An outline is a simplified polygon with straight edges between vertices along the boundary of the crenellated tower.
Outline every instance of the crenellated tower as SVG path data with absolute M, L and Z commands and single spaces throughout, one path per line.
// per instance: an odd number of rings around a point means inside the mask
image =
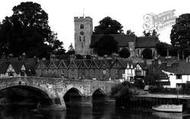
M 74 21 L 75 33 L 75 50 L 76 54 L 85 55 L 90 55 L 91 53 L 90 45 L 91 43 L 91 38 L 93 31 L 93 25 L 92 18 L 90 17 L 74 17 Z

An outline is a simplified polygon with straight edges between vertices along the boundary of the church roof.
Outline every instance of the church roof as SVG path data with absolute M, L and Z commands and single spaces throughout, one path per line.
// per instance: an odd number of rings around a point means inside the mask
M 118 46 L 120 47 L 124 47 L 128 46 L 128 42 L 135 42 L 136 37 L 135 36 L 131 36 L 123 34 L 108 34 L 114 38 L 114 40 L 118 42 Z M 93 34 L 92 37 L 92 42 L 91 40 L 92 44 L 92 45 L 99 40 L 100 40 L 103 35 L 106 35 L 104 34 Z
M 131 36 L 123 34 L 108 34 L 114 38 L 114 40 L 118 42 L 118 46 L 121 47 L 128 47 L 128 43 L 131 42 L 135 42 L 135 47 L 138 48 L 155 48 L 157 43 L 159 43 L 159 39 L 157 37 L 153 36 L 143 36 L 139 37 Z M 94 43 L 101 39 L 102 36 L 106 34 L 94 34 L 93 33 L 92 38 L 91 44 L 94 45 Z
M 151 36 L 143 36 L 141 37 L 137 37 L 136 42 L 136 43 L 135 47 L 138 48 L 152 48 L 156 47 L 156 44 L 160 42 L 159 41 L 157 37 Z

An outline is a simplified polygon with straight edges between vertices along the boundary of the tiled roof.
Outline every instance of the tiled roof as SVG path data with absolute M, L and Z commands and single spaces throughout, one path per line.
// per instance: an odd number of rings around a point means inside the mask
M 0 65 L 0 74 L 5 74 L 8 67 L 10 63 L 11 62 L 2 62 Z
M 163 63 L 161 66 L 161 69 L 165 71 L 177 74 L 188 75 L 190 75 L 190 62 L 186 62 L 185 60 L 181 61 L 177 61 L 174 63 L 170 65 L 167 65 L 167 63 Z
M 136 43 L 135 47 L 138 48 L 152 48 L 156 47 L 156 44 L 160 42 L 159 41 L 157 37 L 151 36 L 145 37 L 147 36 L 141 36 L 143 37 L 139 37 L 136 39 Z
M 24 65 L 26 69 L 26 73 L 35 74 L 35 69 L 37 64 L 35 59 L 31 58 L 32 59 L 17 60 L 19 59 L 15 60 L 17 59 L 12 60 L 14 59 L 1 60 L 0 63 L 0 74 L 2 74 L 6 73 L 8 66 L 11 64 L 13 68 L 17 74 L 20 73 L 21 69 L 22 66 Z
M 127 47 L 128 46 L 128 42 L 135 42 L 136 37 L 135 36 L 131 36 L 123 34 L 108 34 L 114 38 L 114 40 L 118 42 L 118 46 L 121 47 Z M 101 37 L 105 34 L 93 34 L 92 37 L 92 42 L 91 40 L 92 45 L 96 42 L 101 39 Z
M 119 58 L 120 59 L 109 59 L 103 58 L 101 59 L 77 59 L 69 61 L 70 60 L 66 60 L 54 61 L 57 63 L 53 63 L 53 61 L 49 62 L 50 61 L 40 61 L 38 65 L 39 67 L 36 68 L 39 68 L 44 69 L 44 68 L 39 66 L 41 65 L 42 65 L 46 64 L 47 66 L 46 68 L 55 69 L 56 66 L 56 69 L 70 68 L 71 69 L 90 69 L 88 68 L 97 69 L 101 69 L 118 68 L 122 68 L 120 69 L 127 68 L 135 68 L 136 64 L 137 63 L 134 63 L 130 60 Z M 139 64 L 140 65 L 144 70 L 144 64 Z

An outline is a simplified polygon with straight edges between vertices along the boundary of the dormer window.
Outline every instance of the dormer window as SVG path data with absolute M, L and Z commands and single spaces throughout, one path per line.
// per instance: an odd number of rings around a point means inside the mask
M 84 24 L 81 24 L 80 27 L 80 29 L 84 29 Z

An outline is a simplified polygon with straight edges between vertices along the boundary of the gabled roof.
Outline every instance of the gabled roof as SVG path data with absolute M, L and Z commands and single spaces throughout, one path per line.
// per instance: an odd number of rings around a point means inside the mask
M 71 60 L 69 65 L 68 68 L 71 69 L 77 69 L 78 67 L 75 61 L 73 60 Z
M 48 68 L 49 63 L 50 62 L 46 60 L 46 61 L 41 60 L 37 65 L 37 69 L 43 69 Z
M 135 42 L 136 37 L 134 36 L 127 35 L 123 34 L 107 34 L 113 37 L 115 41 L 119 42 L 118 43 L 118 46 L 121 47 L 127 47 L 128 46 L 128 42 Z M 92 45 L 96 42 L 100 40 L 102 36 L 106 35 L 104 34 L 93 34 L 92 37 L 92 42 L 91 40 Z
M 16 73 L 18 74 L 21 70 L 22 65 L 25 65 L 24 62 L 11 62 L 10 64 L 12 65 Z
M 101 64 L 100 60 L 96 59 L 92 61 L 94 62 L 94 63 L 97 68 L 101 68 Z
M 159 43 L 159 41 L 157 37 L 153 36 L 143 36 L 141 37 L 137 37 L 135 47 L 138 48 L 155 48 L 157 43 Z
M 125 67 L 121 62 L 121 60 L 117 59 L 115 61 L 114 59 L 111 67 L 112 68 L 116 68 L 116 69 L 120 68 L 124 68 Z
M 96 69 L 98 69 L 99 68 L 97 63 L 96 60 L 92 59 L 94 60 L 91 60 L 91 68 Z
M 82 60 L 80 66 L 80 68 L 86 69 L 90 67 L 85 63 L 88 61 Z
M 2 62 L 0 65 L 1 69 L 0 67 L 0 74 L 5 74 L 7 71 L 9 67 L 9 66 L 13 66 L 12 67 L 17 74 L 19 74 L 21 72 L 22 68 L 24 69 L 26 73 L 35 74 L 35 70 L 34 67 L 29 66 L 31 65 L 27 65 L 22 61 L 13 61 L 15 62 L 11 61 L 5 61 L 7 62 Z
M 129 69 L 130 67 L 131 66 L 135 64 L 131 63 L 133 62 L 126 59 L 118 59 L 118 61 L 122 64 L 124 68 L 128 68 L 129 65 Z M 135 66 L 133 66 L 133 67 L 134 67 Z
M 51 69 L 57 69 L 58 68 L 56 64 L 58 64 L 58 63 L 54 61 L 50 61 L 48 68 Z
M 75 65 L 76 63 L 77 68 L 81 68 L 84 67 L 84 64 L 81 63 L 83 63 L 81 59 L 76 59 L 75 61 L 74 59 Z
M 2 62 L 0 65 L 0 74 L 5 74 L 7 70 L 9 65 L 10 65 L 10 62 Z
M 92 68 L 92 60 L 90 59 L 86 59 L 84 60 L 83 60 L 87 67 L 88 68 Z
M 110 66 L 108 62 L 108 60 L 104 59 L 99 61 L 102 63 L 101 64 L 101 67 L 99 68 L 106 69 L 110 68 Z
M 61 60 L 59 63 L 58 68 L 61 69 L 67 69 L 68 68 L 64 60 Z

